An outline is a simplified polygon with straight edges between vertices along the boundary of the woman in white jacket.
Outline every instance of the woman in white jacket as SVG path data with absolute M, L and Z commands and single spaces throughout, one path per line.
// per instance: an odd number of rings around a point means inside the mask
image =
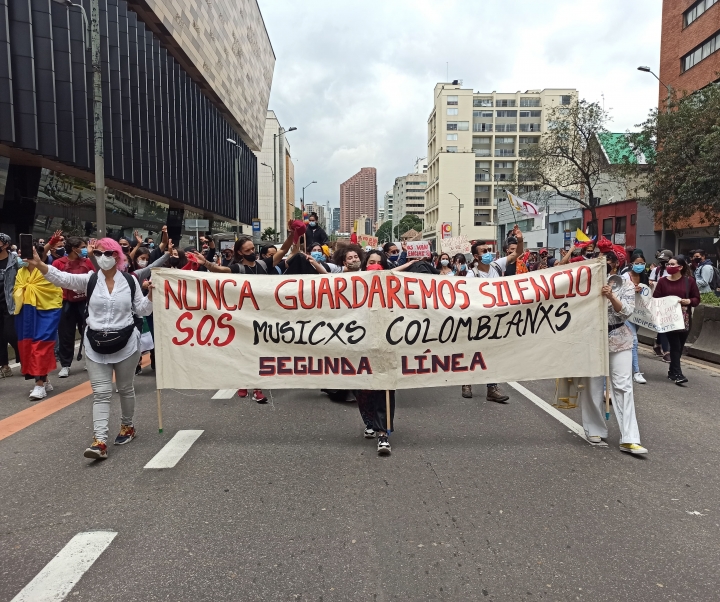
M 57 286 L 88 294 L 88 305 L 87 326 L 84 336 L 84 345 L 86 352 L 86 364 L 94 396 L 93 413 L 94 440 L 84 453 L 85 457 L 95 459 L 107 458 L 108 423 L 114 371 L 121 402 L 122 415 L 120 432 L 113 442 L 117 445 L 127 444 L 135 438 L 136 432 L 133 420 L 135 405 L 134 376 L 140 353 L 140 332 L 135 326 L 135 317 L 143 317 L 152 313 L 152 288 L 148 296 L 144 297 L 134 278 L 124 272 L 126 258 L 119 244 L 110 238 L 103 238 L 97 242 L 93 254 L 100 269 L 99 273 L 73 274 L 60 271 L 43 263 L 37 253 L 28 263 L 39 270 L 46 279 Z

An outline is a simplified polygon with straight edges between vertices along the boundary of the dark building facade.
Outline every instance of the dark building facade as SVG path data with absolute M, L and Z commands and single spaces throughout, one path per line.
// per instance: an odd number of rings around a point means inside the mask
M 107 213 L 108 233 L 130 235 L 133 230 L 154 233 L 167 223 L 174 239 L 178 242 L 183 218 L 210 218 L 215 230 L 228 230 L 236 218 L 236 167 L 239 163 L 240 222 L 248 225 L 257 214 L 257 162 L 252 149 L 253 139 L 242 127 L 236 109 L 226 107 L 182 51 L 182 45 L 166 43 L 173 39 L 161 19 L 148 19 L 153 13 L 143 12 L 145 23 L 125 0 L 100 0 L 100 13 L 105 174 L 107 187 Z M 0 229 L 14 237 L 22 231 L 45 237 L 57 228 L 79 235 L 92 236 L 95 231 L 94 153 L 92 113 L 92 67 L 81 10 L 50 0 L 0 0 Z M 90 17 L 90 0 L 77 0 Z M 264 115 L 268 106 L 254 107 Z

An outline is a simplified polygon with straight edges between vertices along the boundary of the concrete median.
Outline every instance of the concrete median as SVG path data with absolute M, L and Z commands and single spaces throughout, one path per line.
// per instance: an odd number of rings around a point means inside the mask
M 703 308 L 701 324 L 697 324 L 700 328 L 699 335 L 687 352 L 689 356 L 713 362 L 720 363 L 720 307 L 708 306 L 699 306 Z M 695 326 L 695 321 L 700 322 L 699 311 L 693 317 L 694 322 L 691 334 Z

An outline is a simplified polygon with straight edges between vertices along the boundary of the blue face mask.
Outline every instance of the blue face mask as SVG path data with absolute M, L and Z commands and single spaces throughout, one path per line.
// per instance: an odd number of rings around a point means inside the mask
M 633 272 L 637 273 L 639 274 L 644 272 L 645 270 L 645 265 L 647 265 L 643 263 L 641 264 L 633 264 L 632 268 Z
M 461 264 L 458 266 L 458 270 L 462 272 L 467 270 L 467 265 L 465 264 Z
M 314 221 L 309 221 L 309 225 L 310 227 L 314 227 L 316 226 L 316 222 Z
M 88 252 L 87 248 L 82 248 L 80 252 L 80 256 L 84 258 L 87 258 L 88 256 Z
M 390 255 L 389 254 L 388 259 L 392 261 L 396 261 L 399 259 L 399 255 L 395 254 L 396 255 Z
M 321 261 L 324 259 L 324 255 L 322 252 L 318 251 L 312 251 L 311 253 L 311 257 L 316 261 Z
M 490 265 L 492 262 L 494 258 L 494 254 L 487 252 L 489 253 L 484 253 L 481 258 L 482 263 L 486 265 Z
M 147 248 L 154 249 L 155 246 L 154 243 L 149 243 Z
M 27 265 L 29 264 L 18 256 L 17 257 L 17 265 L 18 269 L 29 266 Z

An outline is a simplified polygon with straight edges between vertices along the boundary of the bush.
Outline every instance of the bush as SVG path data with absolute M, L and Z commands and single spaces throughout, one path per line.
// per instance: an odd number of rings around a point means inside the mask
M 701 303 L 707 305 L 716 306 L 720 306 L 720 298 L 715 293 L 712 292 L 708 293 L 701 293 Z

